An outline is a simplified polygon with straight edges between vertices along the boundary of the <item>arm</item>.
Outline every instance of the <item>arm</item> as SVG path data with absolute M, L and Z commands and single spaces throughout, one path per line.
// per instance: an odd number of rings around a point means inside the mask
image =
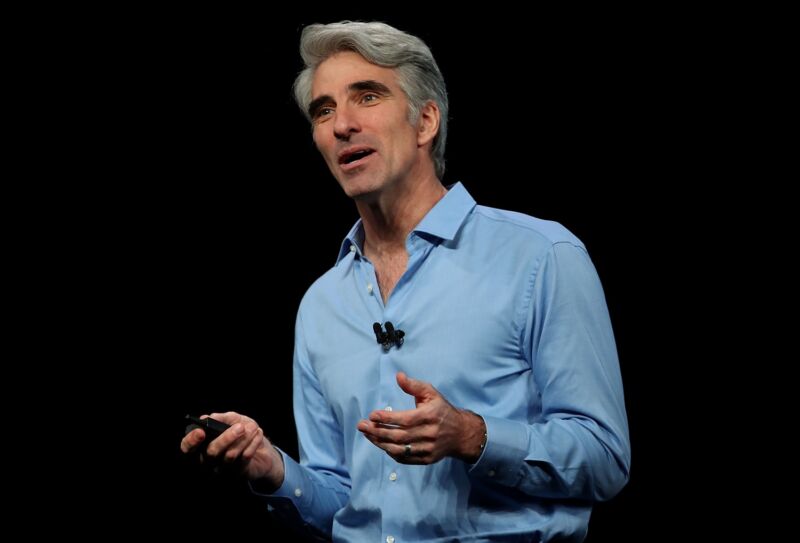
M 612 329 L 601 285 L 588 255 L 583 248 L 569 243 L 558 243 L 551 248 L 532 282 L 521 340 L 525 357 L 531 364 L 533 377 L 541 396 L 541 416 L 532 424 L 487 417 L 488 441 L 482 456 L 472 469 L 474 475 L 490 478 L 498 483 L 519 489 L 527 494 L 545 497 L 603 500 L 612 498 L 627 482 L 630 463 L 630 448 L 621 379 Z
M 541 412 L 533 423 L 478 415 L 452 406 L 432 385 L 398 374 L 398 385 L 416 399 L 416 409 L 396 412 L 374 411 L 357 428 L 373 443 L 399 462 L 414 464 L 431 464 L 449 455 L 474 464 L 470 470 L 472 476 L 517 489 L 531 496 L 593 500 L 608 499 L 617 493 L 627 481 L 630 458 L 627 423 L 615 345 L 602 289 L 593 266 L 584 250 L 572 244 L 555 244 L 537 271 L 522 299 L 520 349 L 532 369 L 532 377 L 541 396 Z
M 334 514 L 347 503 L 350 492 L 350 479 L 346 469 L 342 431 L 323 395 L 320 385 L 311 366 L 303 332 L 302 318 L 299 314 L 296 325 L 293 389 L 294 410 L 300 448 L 300 463 L 296 462 L 286 454 L 281 452 L 286 472 L 279 488 L 270 494 L 270 488 L 262 488 L 255 483 L 252 490 L 264 496 L 274 513 L 300 528 L 309 528 L 312 534 L 323 534 L 330 538 Z

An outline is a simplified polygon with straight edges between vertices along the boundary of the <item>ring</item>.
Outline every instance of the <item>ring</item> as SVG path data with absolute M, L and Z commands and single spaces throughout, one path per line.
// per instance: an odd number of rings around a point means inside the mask
M 403 456 L 407 458 L 407 457 L 411 456 L 411 446 L 410 444 L 406 444 L 404 448 L 403 455 Z

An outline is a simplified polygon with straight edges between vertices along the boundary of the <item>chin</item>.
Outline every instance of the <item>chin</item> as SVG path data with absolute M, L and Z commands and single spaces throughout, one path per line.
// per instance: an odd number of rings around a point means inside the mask
M 355 200 L 364 200 L 369 199 L 375 195 L 379 191 L 380 183 L 373 179 L 368 179 L 351 178 L 347 179 L 337 179 L 342 188 L 347 196 Z

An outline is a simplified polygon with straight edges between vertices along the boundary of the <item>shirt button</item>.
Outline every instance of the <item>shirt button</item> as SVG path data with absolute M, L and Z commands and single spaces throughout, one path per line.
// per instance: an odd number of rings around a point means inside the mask
M 390 411 L 389 412 L 393 411 L 393 408 L 391 406 L 387 406 L 383 409 L 386 411 Z
M 390 481 L 396 481 L 397 477 L 397 473 L 396 472 L 392 472 L 389 477 Z
M 356 250 L 356 249 L 355 245 L 351 244 L 349 248 L 350 252 L 355 252 Z
M 373 286 L 370 282 L 369 284 L 367 284 L 366 288 L 369 294 L 372 294 L 373 292 Z
M 394 543 L 395 539 L 393 536 L 390 535 L 386 537 L 386 543 Z
M 494 477 L 496 474 L 495 470 L 489 470 L 487 473 L 488 476 L 490 477 Z
M 302 491 L 300 488 L 296 488 L 294 491 L 294 495 L 299 498 L 300 497 L 302 496 Z

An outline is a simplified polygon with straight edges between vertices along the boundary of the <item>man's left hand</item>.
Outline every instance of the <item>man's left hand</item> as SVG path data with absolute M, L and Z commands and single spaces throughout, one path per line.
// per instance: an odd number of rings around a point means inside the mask
M 475 463 L 480 456 L 486 430 L 483 419 L 474 413 L 454 407 L 429 383 L 407 377 L 402 371 L 396 376 L 398 384 L 403 391 L 415 397 L 416 409 L 404 411 L 393 411 L 377 410 L 370 413 L 368 420 L 361 420 L 356 428 L 369 440 L 399 462 L 407 464 L 432 464 L 447 456 L 456 457 L 468 463 Z

